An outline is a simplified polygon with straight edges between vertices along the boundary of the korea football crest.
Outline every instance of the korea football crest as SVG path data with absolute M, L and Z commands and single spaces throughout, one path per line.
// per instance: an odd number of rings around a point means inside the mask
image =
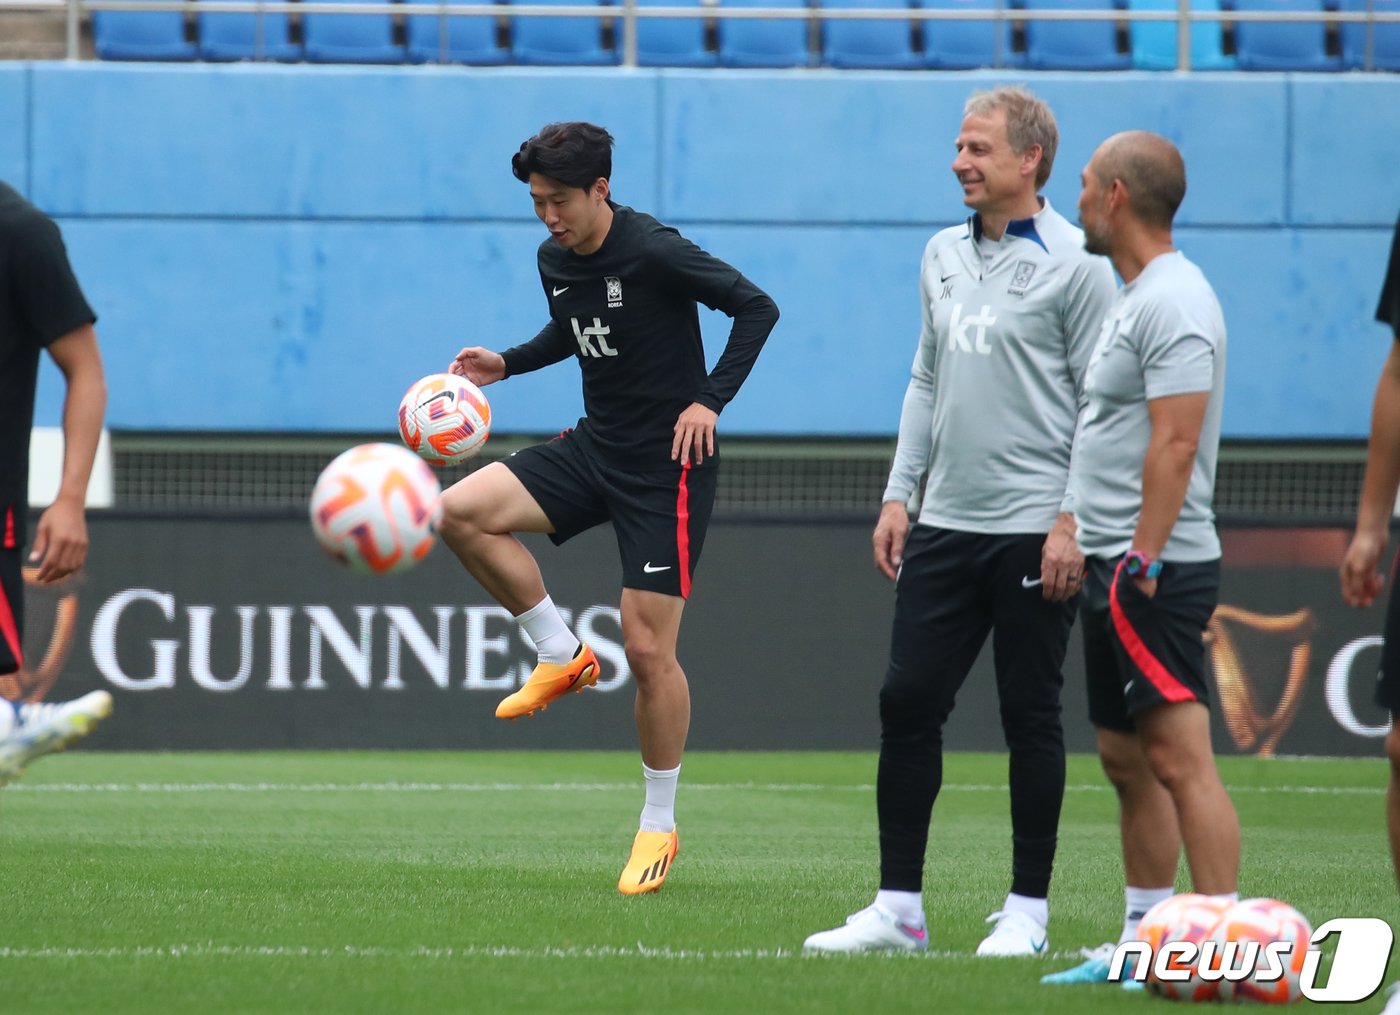
M 605 284 L 607 304 L 608 308 L 619 308 L 623 306 L 622 297 L 622 284 L 620 278 L 613 276 L 606 276 L 604 280 Z
M 1036 264 L 1031 261 L 1021 260 L 1016 263 L 1012 279 L 1007 291 L 1012 296 L 1024 296 L 1031 282 L 1036 270 Z

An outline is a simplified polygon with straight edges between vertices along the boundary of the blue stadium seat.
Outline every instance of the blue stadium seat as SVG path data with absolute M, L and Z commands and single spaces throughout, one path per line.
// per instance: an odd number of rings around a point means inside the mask
M 197 15 L 199 57 L 211 61 L 269 60 L 284 61 L 299 61 L 302 56 L 302 47 L 289 41 L 289 20 L 287 14 L 277 13 L 250 14 L 230 13 L 201 13 Z
M 1400 70 L 1400 22 L 1375 23 L 1373 42 L 1373 69 L 1395 71 Z M 1343 23 L 1341 27 L 1341 44 L 1344 64 L 1349 68 L 1363 70 L 1366 66 L 1366 55 L 1368 26 L 1363 23 Z M 1373 10 L 1377 13 L 1400 14 L 1400 0 L 1373 0 Z M 1341 0 L 1341 11 L 1363 12 L 1367 10 L 1367 0 Z
M 1021 65 L 1023 55 L 1012 51 L 1012 23 L 1008 20 L 999 25 L 990 16 L 988 20 L 971 20 L 923 21 L 924 46 L 923 61 L 926 66 L 943 69 L 967 69 L 987 67 L 1012 67 Z M 916 4 L 927 10 L 984 10 L 990 12 L 1006 9 L 1009 5 L 999 0 L 916 0 Z
M 810 59 L 808 48 L 808 21 L 800 18 L 786 19 L 720 18 L 717 27 L 719 46 L 719 64 L 730 67 L 784 67 L 807 66 Z M 805 0 L 722 0 L 720 8 L 753 7 L 766 7 L 804 9 L 808 6 Z
M 822 21 L 822 52 L 824 65 L 841 68 L 874 68 L 901 69 L 921 66 L 922 59 L 914 50 L 910 21 L 903 19 L 827 19 Z M 906 8 L 905 0 L 820 0 L 822 6 L 835 9 L 875 9 Z
M 1171 70 L 1177 68 L 1177 24 L 1173 21 L 1132 21 L 1128 24 L 1133 68 L 1145 70 Z M 1192 22 L 1190 29 L 1190 68 L 1194 70 L 1227 70 L 1236 68 L 1236 61 L 1223 53 L 1223 27 L 1221 22 L 1202 22 Z M 1179 7 L 1177 0 L 1129 0 L 1128 9 L 1132 11 L 1176 11 Z M 1192 11 L 1215 12 L 1220 11 L 1219 0 L 1191 0 Z
M 705 48 L 705 20 L 701 17 L 693 18 L 637 18 L 637 63 L 643 66 L 677 66 L 694 67 L 715 66 L 718 54 Z M 679 6 L 693 4 L 700 13 L 699 0 L 637 0 L 637 6 Z
M 495 65 L 505 63 L 509 57 L 508 51 L 497 42 L 497 17 L 483 15 L 455 16 L 443 15 L 414 15 L 407 18 L 407 57 L 413 63 L 429 63 L 444 62 L 477 65 Z M 475 3 L 481 0 L 444 0 L 448 3 Z
M 513 38 L 512 53 L 516 62 L 524 64 L 553 65 L 606 65 L 618 62 L 618 52 L 603 48 L 601 42 L 602 16 L 539 16 L 513 18 Z M 532 6 L 562 3 L 584 7 L 597 6 L 588 0 L 513 0 L 514 6 Z
M 1031 20 L 1026 23 L 1026 66 L 1036 69 L 1109 70 L 1124 69 L 1130 66 L 1130 57 L 1117 51 L 1117 29 L 1113 20 L 1074 21 L 1058 20 Z M 1026 10 L 1047 10 L 1060 9 L 1094 11 L 1112 11 L 1116 9 L 1113 0 L 1026 0 Z
M 404 58 L 403 48 L 393 42 L 392 17 L 388 14 L 347 14 L 309 13 L 302 16 L 306 59 L 313 62 L 334 63 L 400 63 Z M 353 0 L 331 0 L 331 2 L 353 2 Z
M 95 11 L 92 16 L 94 48 L 99 58 L 118 60 L 164 60 L 173 61 L 194 60 L 197 55 L 196 47 L 185 39 L 185 19 L 183 13 L 174 11 L 137 12 L 133 11 Z
M 1326 54 L 1326 32 L 1324 21 L 1312 22 L 1237 21 L 1235 29 L 1236 47 L 1239 68 L 1250 70 L 1285 71 L 1294 70 L 1340 70 L 1340 59 Z M 1235 0 L 1234 7 L 1238 12 L 1323 12 L 1323 0 Z

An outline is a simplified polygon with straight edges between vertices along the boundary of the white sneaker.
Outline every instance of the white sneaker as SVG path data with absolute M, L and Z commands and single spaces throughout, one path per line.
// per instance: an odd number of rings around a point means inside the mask
M 847 953 L 884 950 L 921 951 L 928 948 L 928 934 L 926 928 L 902 922 L 882 906 L 873 904 L 849 917 L 844 926 L 813 934 L 804 941 L 804 950 L 817 952 Z
M 1400 1015 L 1400 983 L 1396 983 L 1387 988 L 1385 992 L 1389 999 L 1384 1009 L 1382 1010 L 1381 1015 Z
M 25 704 L 18 708 L 18 722 L 13 731 L 0 742 L 0 787 L 20 776 L 32 761 L 47 754 L 59 751 L 92 731 L 100 720 L 111 714 L 112 698 L 108 692 L 99 690 L 69 702 Z
M 985 922 L 997 924 L 993 930 L 977 947 L 975 955 L 997 957 L 1033 956 L 1043 954 L 1048 946 L 1048 938 L 1045 925 L 1027 913 L 1016 911 L 1000 911 L 990 915 Z

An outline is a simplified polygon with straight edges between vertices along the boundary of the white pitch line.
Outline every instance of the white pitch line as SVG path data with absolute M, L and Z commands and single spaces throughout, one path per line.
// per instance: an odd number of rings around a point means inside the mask
M 112 793 L 158 794 L 163 793 L 453 793 L 595 792 L 631 792 L 636 790 L 636 783 L 506 783 L 370 782 L 348 783 L 231 783 L 209 782 L 175 783 L 21 783 L 9 786 L 6 792 L 91 794 Z M 685 783 L 686 792 L 727 792 L 746 791 L 780 793 L 844 792 L 874 792 L 874 784 L 832 785 L 797 783 L 746 783 Z M 1229 786 L 1229 792 L 1237 794 L 1383 795 L 1385 787 L 1337 787 L 1301 785 L 1297 786 Z M 948 783 L 942 786 L 942 791 L 1006 793 L 1005 785 Z M 1107 784 L 1067 784 L 1066 792 L 1083 793 L 1107 792 Z
M 715 960 L 785 960 L 804 957 L 801 948 L 711 950 L 649 947 L 640 943 L 627 947 L 601 946 L 528 948 L 484 945 L 455 947 L 445 946 L 392 947 L 348 945 L 328 947 L 261 945 L 231 946 L 208 943 L 98 948 L 64 947 L 0 947 L 0 960 L 69 959 L 108 959 L 128 961 L 139 959 L 269 958 L 313 959 L 376 958 L 446 960 L 495 959 L 556 959 L 637 958 L 696 961 Z M 947 950 L 932 950 L 925 952 L 873 952 L 839 956 L 819 955 L 805 957 L 816 960 L 847 959 L 904 960 L 970 958 L 972 953 Z M 1080 952 L 1055 953 L 1054 958 L 1080 958 Z

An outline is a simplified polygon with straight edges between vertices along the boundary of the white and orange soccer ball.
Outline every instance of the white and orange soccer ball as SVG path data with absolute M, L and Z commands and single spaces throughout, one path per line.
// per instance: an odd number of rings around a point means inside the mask
M 1273 1004 L 1289 1004 L 1301 999 L 1300 978 L 1313 931 L 1306 918 L 1292 906 L 1275 899 L 1253 898 L 1235 903 L 1221 917 L 1210 937 L 1222 945 L 1233 941 L 1238 949 L 1251 943 L 1257 944 L 1256 958 L 1248 975 L 1241 979 L 1227 978 L 1220 981 L 1220 998 L 1227 1001 L 1250 1001 Z M 1284 942 L 1288 946 L 1285 950 L 1273 949 L 1277 962 L 1271 962 L 1265 952 L 1268 945 Z M 1239 967 L 1238 957 L 1232 964 L 1227 957 L 1225 965 Z
M 489 436 L 491 423 L 490 405 L 480 389 L 466 378 L 447 373 L 427 375 L 411 386 L 401 401 L 398 412 L 399 431 L 405 445 L 434 467 L 441 467 L 465 461 L 479 453 Z
M 1180 914 L 1187 908 L 1210 897 L 1195 893 L 1184 893 L 1172 896 L 1153 905 L 1140 920 L 1137 931 L 1137 939 L 1148 943 L 1154 956 L 1165 941 L 1167 932 L 1177 921 Z
M 1194 953 L 1190 959 L 1173 955 L 1165 964 L 1165 968 L 1189 974 L 1185 980 L 1163 980 L 1156 975 L 1156 954 L 1163 946 L 1177 942 L 1188 942 L 1199 948 L 1211 936 L 1223 914 L 1233 905 L 1229 901 L 1193 893 L 1173 897 L 1175 905 L 1165 908 L 1156 927 L 1148 929 L 1160 939 L 1154 943 L 1154 966 L 1146 981 L 1147 991 L 1169 999 L 1201 1002 L 1218 1000 L 1220 992 L 1218 982 L 1205 980 L 1200 974 L 1199 963 L 1213 963 L 1212 955 Z
M 442 512 L 440 484 L 426 463 L 404 448 L 384 443 L 358 445 L 337 456 L 320 474 L 311 496 L 310 517 L 318 543 L 334 558 L 356 570 L 374 574 L 385 574 L 405 570 L 420 561 L 433 547 Z

